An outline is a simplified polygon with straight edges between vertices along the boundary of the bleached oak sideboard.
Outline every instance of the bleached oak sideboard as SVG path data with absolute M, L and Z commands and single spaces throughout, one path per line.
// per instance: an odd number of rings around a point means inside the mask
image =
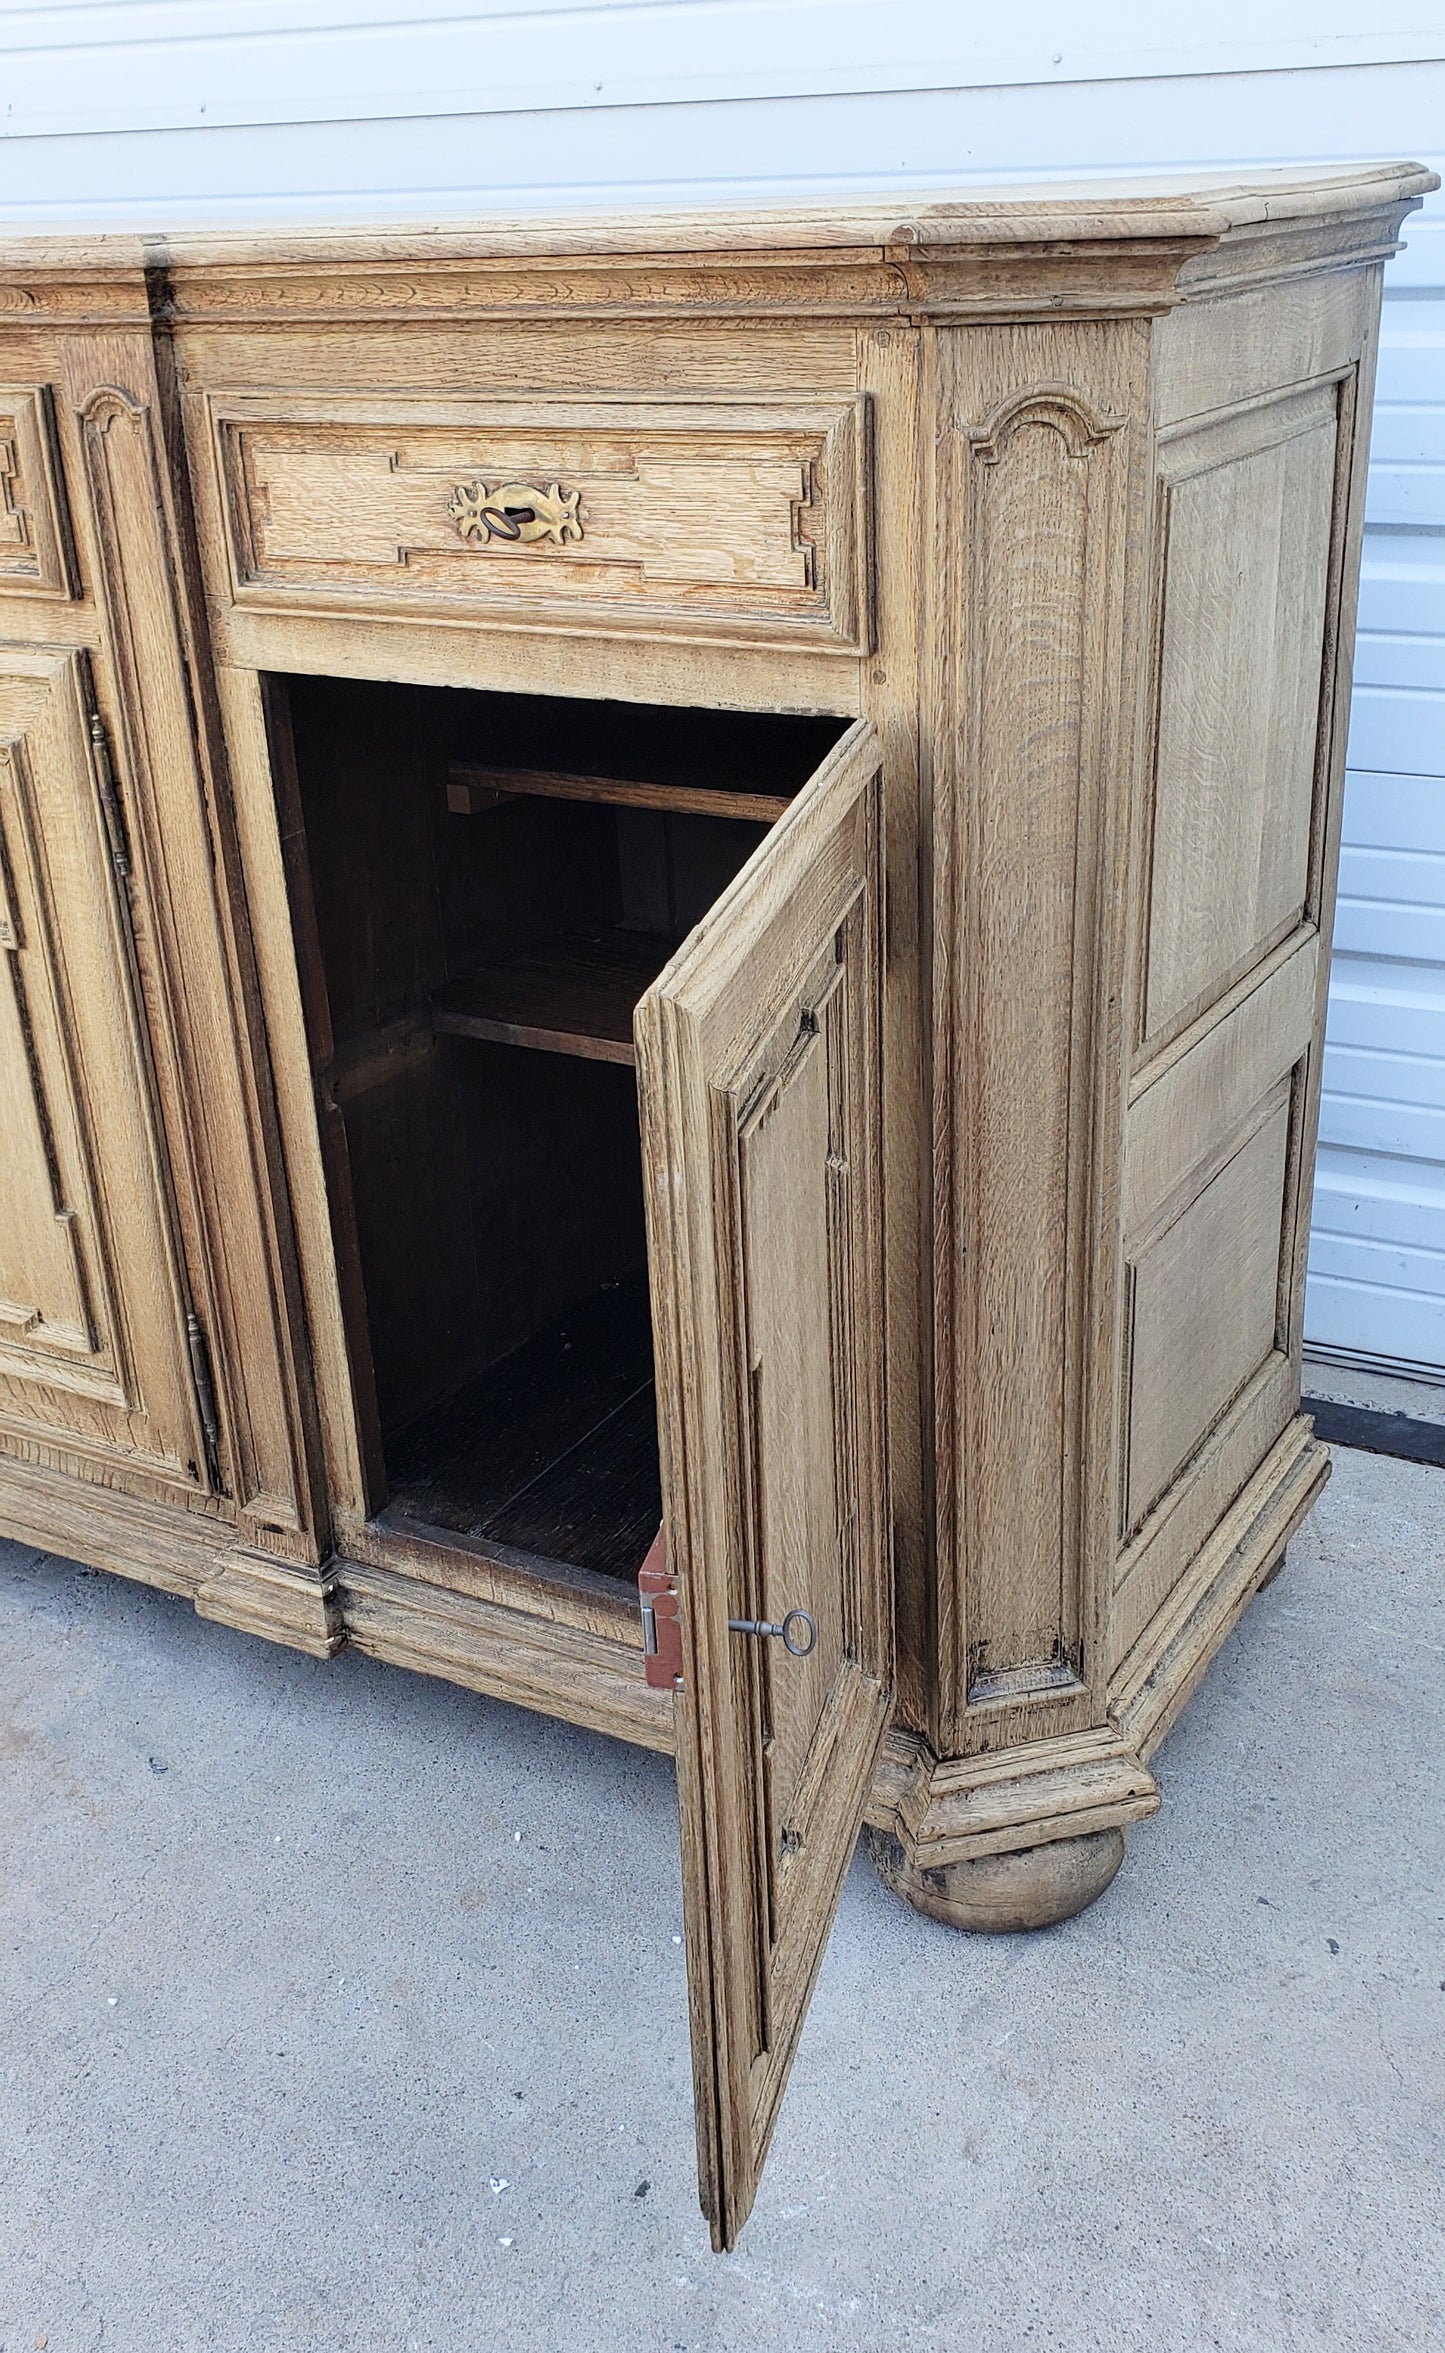
M 703 2200 L 723 2245 L 744 2220 L 859 1824 L 891 1885 L 947 1920 L 1013 1926 L 1063 1917 L 1108 1883 L 1129 1825 L 1158 1806 L 1149 1756 L 1321 1486 L 1328 1460 L 1299 1411 L 1301 1299 L 1380 272 L 1430 175 L 1407 164 L 1323 175 L 1012 191 L 680 219 L 10 241 L 0 297 L 0 1528 L 192 1596 L 200 1613 L 326 1655 L 345 1643 L 678 1755 Z

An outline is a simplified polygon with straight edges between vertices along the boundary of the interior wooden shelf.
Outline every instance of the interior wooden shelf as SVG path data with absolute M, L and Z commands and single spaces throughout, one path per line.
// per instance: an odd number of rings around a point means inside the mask
M 431 999 L 432 1024 L 436 1031 L 620 1064 L 635 1065 L 632 1024 L 635 1005 L 670 955 L 673 943 L 657 935 L 619 928 L 572 934 L 537 945 L 462 982 L 453 982 Z
M 448 799 L 455 813 L 469 813 L 513 796 L 546 797 L 768 823 L 778 820 L 790 806 L 789 795 L 636 780 L 558 771 L 456 763 L 448 770 Z

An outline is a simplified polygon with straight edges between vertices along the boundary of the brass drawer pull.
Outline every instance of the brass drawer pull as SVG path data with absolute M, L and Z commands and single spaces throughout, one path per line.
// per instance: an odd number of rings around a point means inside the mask
M 780 1623 L 739 1619 L 728 1620 L 730 1630 L 763 1638 L 780 1637 L 784 1647 L 793 1657 L 801 1659 L 810 1655 L 816 1645 L 818 1629 L 814 1617 L 804 1608 L 793 1608 L 788 1611 Z
M 489 490 L 483 481 L 456 485 L 447 507 L 461 538 L 484 545 L 493 538 L 507 542 L 564 544 L 569 540 L 581 541 L 584 533 L 579 513 L 581 490 L 565 491 L 555 481 L 548 489 L 521 482 L 507 482 Z

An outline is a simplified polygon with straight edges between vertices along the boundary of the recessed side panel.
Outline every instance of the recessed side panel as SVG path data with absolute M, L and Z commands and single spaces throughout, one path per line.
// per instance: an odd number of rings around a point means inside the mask
M 1215 1001 L 1301 921 L 1310 906 L 1320 763 L 1319 722 L 1335 505 L 1338 384 L 1328 382 L 1218 417 L 1164 439 L 1160 453 L 1158 704 L 1142 1018 L 1146 1053 Z
M 1116 1663 L 1166 1599 L 1296 1410 L 1297 1383 L 1291 1362 L 1293 1223 L 1320 960 L 1319 939 L 1312 932 L 1280 949 L 1136 1082 L 1126 1116 L 1123 1177 L 1124 1343 L 1120 1404 L 1120 1517 L 1110 1649 Z
M 1131 1373 L 1127 1425 L 1126 1513 L 1131 1528 L 1138 1525 L 1276 1345 L 1278 1283 L 1289 1132 L 1289 1089 L 1283 1085 L 1262 1107 L 1262 1122 L 1171 1222 L 1147 1240 L 1129 1271 Z

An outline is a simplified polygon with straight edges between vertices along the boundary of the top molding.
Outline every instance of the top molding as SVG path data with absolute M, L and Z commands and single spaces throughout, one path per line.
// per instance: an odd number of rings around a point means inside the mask
M 152 233 L 25 230 L 0 242 L 0 323 L 152 314 L 250 323 L 323 318 L 432 318 L 501 311 L 514 315 L 656 315 L 714 308 L 753 315 L 974 316 L 1156 312 L 1234 282 L 1367 264 L 1394 251 L 1400 221 L 1440 180 L 1419 164 L 1401 162 L 1322 172 L 1263 171 L 1243 181 L 1226 173 L 1020 186 L 737 210 L 554 218 L 172 229 Z

